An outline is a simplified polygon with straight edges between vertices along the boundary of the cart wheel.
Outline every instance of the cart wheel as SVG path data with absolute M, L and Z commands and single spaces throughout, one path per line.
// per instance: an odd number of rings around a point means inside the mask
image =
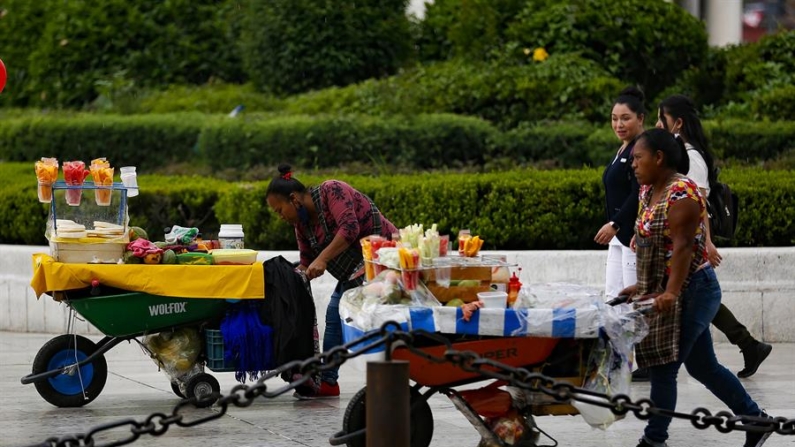
M 212 375 L 205 373 L 200 373 L 190 379 L 186 385 L 186 397 L 191 398 L 195 397 L 200 398 L 207 396 L 213 393 L 220 393 L 220 386 L 218 381 Z M 208 407 L 215 403 L 215 399 L 211 401 L 207 400 L 196 404 L 198 408 Z
M 101 392 L 106 382 L 107 376 L 107 366 L 105 357 L 100 355 L 91 362 L 69 372 L 36 382 L 35 387 L 38 393 L 48 402 L 59 407 L 79 407 L 87 404 L 95 399 Z M 54 338 L 47 342 L 38 352 L 33 363 L 32 372 L 36 374 L 53 370 L 57 370 L 85 359 L 95 352 L 97 348 L 93 342 L 85 337 L 66 334 Z
M 429 447 L 433 436 L 434 425 L 432 411 L 427 401 L 416 390 L 410 389 L 410 447 Z M 353 433 L 366 427 L 366 386 L 356 393 L 347 406 L 343 421 L 343 430 L 347 433 Z M 366 435 L 347 442 L 347 447 L 366 447 Z
M 179 397 L 184 399 L 186 397 L 180 389 L 179 384 L 175 383 L 176 382 L 171 382 L 171 388 L 175 395 Z

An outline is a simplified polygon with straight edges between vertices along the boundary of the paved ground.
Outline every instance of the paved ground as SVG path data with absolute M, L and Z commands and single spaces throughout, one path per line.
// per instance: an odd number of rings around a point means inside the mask
M 107 360 L 110 373 L 103 393 L 91 404 L 79 409 L 59 409 L 42 400 L 32 385 L 21 385 L 18 379 L 29 372 L 36 352 L 53 335 L 10 333 L 0 333 L 0 446 L 17 446 L 38 443 L 49 437 L 85 432 L 93 426 L 126 418 L 141 420 L 152 411 L 169 412 L 177 401 L 165 377 L 135 344 L 123 344 L 108 353 Z M 273 400 L 261 399 L 248 408 L 232 409 L 221 419 L 191 428 L 174 427 L 161 437 L 146 436 L 133 444 L 157 447 L 214 445 L 225 446 L 260 446 L 265 447 L 328 446 L 328 437 L 339 430 L 345 407 L 354 393 L 364 385 L 364 373 L 349 366 L 343 369 L 342 396 L 338 400 L 314 401 L 298 401 L 287 395 Z M 755 376 L 744 381 L 748 390 L 770 414 L 794 418 L 795 412 L 795 344 L 776 344 L 770 358 Z M 634 447 L 644 423 L 630 416 L 604 431 L 592 429 L 577 415 L 537 418 L 537 424 L 557 439 L 560 446 L 595 447 Z M 431 401 L 435 423 L 433 447 L 475 447 L 478 443 L 477 433 L 446 398 L 436 396 Z M 742 433 L 721 434 L 713 429 L 701 431 L 684 422 L 674 421 L 669 446 L 742 446 L 744 438 Z M 684 411 L 701 405 L 716 411 L 725 407 L 683 371 L 680 377 L 679 410 Z M 741 367 L 741 356 L 730 344 L 717 344 L 716 348 L 720 359 L 734 372 Z M 795 446 L 795 436 L 772 435 L 766 447 Z M 217 374 L 224 392 L 236 384 L 232 373 Z M 648 396 L 648 384 L 635 384 L 632 397 Z M 214 409 L 189 410 L 195 416 L 205 415 Z M 111 437 L 118 440 L 124 437 L 121 431 Z

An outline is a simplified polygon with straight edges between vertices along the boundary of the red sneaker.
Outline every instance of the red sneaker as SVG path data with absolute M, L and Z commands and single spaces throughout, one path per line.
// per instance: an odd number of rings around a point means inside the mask
M 293 396 L 301 400 L 323 399 L 339 397 L 340 393 L 339 384 L 331 384 L 327 382 L 321 381 L 319 388 L 309 387 L 302 387 L 294 392 Z

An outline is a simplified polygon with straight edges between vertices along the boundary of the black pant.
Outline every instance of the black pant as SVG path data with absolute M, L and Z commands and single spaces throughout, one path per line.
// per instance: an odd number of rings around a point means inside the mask
M 721 304 L 715 317 L 713 318 L 712 323 L 715 327 L 726 335 L 731 344 L 738 346 L 742 350 L 748 348 L 755 340 L 744 325 L 740 323 L 728 308 L 723 304 Z

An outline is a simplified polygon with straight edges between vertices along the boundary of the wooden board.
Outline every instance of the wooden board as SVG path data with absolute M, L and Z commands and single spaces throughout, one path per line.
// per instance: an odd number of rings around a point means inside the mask
M 453 280 L 473 280 L 486 281 L 490 282 L 492 277 L 492 267 L 450 267 L 451 273 L 450 278 Z M 422 272 L 424 282 L 429 283 L 427 282 L 435 281 L 436 275 L 436 269 L 430 269 Z

